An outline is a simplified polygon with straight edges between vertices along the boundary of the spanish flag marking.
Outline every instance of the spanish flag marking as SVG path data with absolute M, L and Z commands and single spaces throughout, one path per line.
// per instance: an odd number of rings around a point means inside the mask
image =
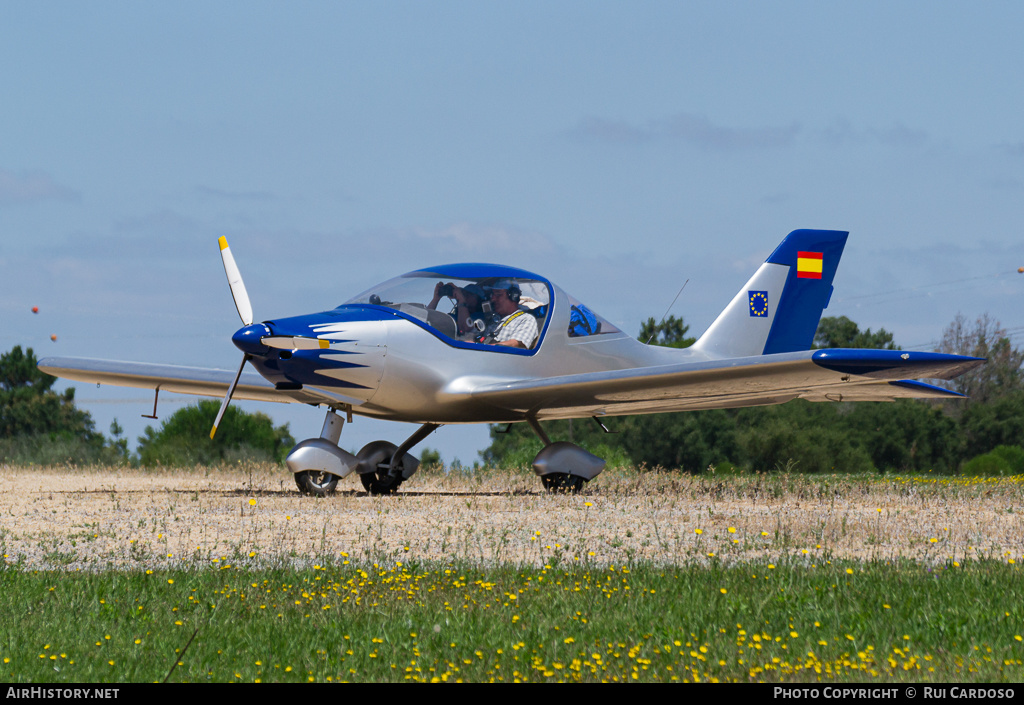
M 822 273 L 823 253 L 819 252 L 813 252 L 799 251 L 797 259 L 797 278 L 803 278 L 822 279 Z

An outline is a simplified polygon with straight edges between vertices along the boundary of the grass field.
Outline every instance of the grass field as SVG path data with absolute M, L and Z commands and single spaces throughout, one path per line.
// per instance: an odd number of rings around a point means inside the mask
M 491 471 L 472 476 L 437 473 L 414 478 L 397 497 L 371 498 L 351 489 L 324 501 L 297 496 L 277 468 L 155 473 L 134 471 L 3 468 L 0 530 L 5 566 L 0 574 L 1 672 L 11 682 L 173 681 L 564 680 L 607 681 L 1020 681 L 1024 674 L 1021 502 L 1024 478 L 980 479 L 919 477 L 687 476 L 610 469 L 578 497 L 544 495 L 531 475 Z

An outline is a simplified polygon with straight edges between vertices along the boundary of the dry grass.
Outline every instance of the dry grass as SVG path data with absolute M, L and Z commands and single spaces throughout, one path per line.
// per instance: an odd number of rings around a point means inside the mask
M 411 479 L 396 497 L 367 497 L 354 476 L 341 481 L 338 494 L 323 500 L 298 495 L 290 474 L 277 468 L 256 466 L 240 469 L 145 472 L 130 469 L 0 468 L 0 544 L 7 563 L 34 569 L 85 569 L 170 566 L 192 563 L 314 561 L 325 557 L 386 563 L 430 560 L 490 563 L 501 561 L 534 565 L 579 562 L 619 565 L 638 561 L 678 564 L 715 555 L 726 561 L 753 559 L 907 558 L 935 562 L 989 558 L 1019 561 L 1024 553 L 1024 478 L 811 478 L 795 475 L 701 476 L 609 469 L 580 495 L 546 495 L 532 473 L 488 471 L 472 476 L 425 471 Z

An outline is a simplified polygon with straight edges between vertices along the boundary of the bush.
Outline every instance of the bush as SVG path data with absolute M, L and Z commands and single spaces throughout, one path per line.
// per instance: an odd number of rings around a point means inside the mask
M 1006 476 L 1012 474 L 1009 463 L 994 452 L 990 452 L 976 457 L 966 462 L 961 470 L 964 475 L 975 476 Z
M 201 401 L 197 405 L 181 408 L 164 421 L 158 432 L 147 426 L 144 436 L 139 437 L 138 455 L 143 466 L 167 466 L 182 467 L 200 464 L 206 465 L 247 461 L 281 463 L 295 443 L 286 425 L 274 428 L 271 418 L 262 413 L 249 414 L 232 405 L 228 407 L 214 440 L 209 439 L 209 432 L 221 404 L 214 401 Z
M 761 472 L 783 470 L 807 473 L 849 472 L 860 473 L 873 471 L 874 467 L 868 454 L 863 448 L 851 444 L 848 434 L 834 428 L 796 428 L 780 420 L 773 420 L 762 427 L 750 429 L 741 434 L 740 443 L 745 449 L 747 464 L 752 471 Z
M 1010 474 L 1017 475 L 1024 475 L 1024 449 L 1019 446 L 1000 445 L 991 451 L 991 454 L 1003 459 L 1008 465 L 1010 470 Z

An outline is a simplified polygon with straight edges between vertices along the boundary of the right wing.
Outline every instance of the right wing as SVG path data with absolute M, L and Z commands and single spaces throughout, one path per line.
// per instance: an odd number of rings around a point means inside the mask
M 53 376 L 76 381 L 222 398 L 234 379 L 236 371 L 171 365 L 81 358 L 49 357 L 39 361 L 38 369 Z M 362 402 L 319 389 L 306 388 L 296 389 L 279 389 L 258 374 L 246 372 L 241 375 L 233 396 L 240 399 L 289 403 L 326 404 L 358 404 Z
M 903 398 L 949 398 L 963 395 L 918 381 L 914 378 L 951 379 L 984 363 L 984 359 L 928 352 L 848 349 L 829 349 L 707 361 L 491 383 L 475 387 L 469 393 L 473 400 L 491 407 L 541 419 L 652 413 L 779 404 L 799 397 L 812 401 L 892 401 Z

